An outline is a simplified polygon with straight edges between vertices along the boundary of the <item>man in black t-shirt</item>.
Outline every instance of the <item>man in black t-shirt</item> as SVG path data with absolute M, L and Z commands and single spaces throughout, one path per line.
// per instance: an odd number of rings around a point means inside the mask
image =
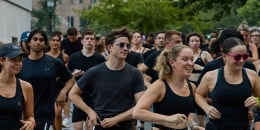
M 59 60 L 45 54 L 44 50 L 47 44 L 47 36 L 45 32 L 37 29 L 30 32 L 30 34 L 28 38 L 28 42 L 30 53 L 27 57 L 23 59 L 22 64 L 23 64 L 22 69 L 17 76 L 22 79 L 32 84 L 33 89 L 34 93 L 34 113 L 35 119 L 37 124 L 35 129 L 38 130 L 49 129 L 53 122 L 55 114 L 54 109 L 54 101 L 58 105 L 65 105 L 66 95 L 75 82 L 75 80 L 71 74 L 66 68 L 64 64 Z M 57 78 L 61 79 L 65 82 L 65 86 L 59 91 L 59 94 L 55 94 L 57 88 L 55 88 Z M 58 95 L 57 99 L 54 95 Z
M 110 53 L 109 59 L 104 63 L 102 63 L 87 70 L 81 78 L 76 83 L 71 90 L 69 94 L 70 98 L 75 105 L 88 114 L 89 119 L 94 126 L 95 124 L 95 130 L 102 130 L 109 129 L 114 130 L 118 129 L 127 130 L 133 130 L 132 117 L 133 106 L 139 99 L 142 95 L 145 89 L 144 84 L 143 78 L 141 72 L 136 68 L 126 63 L 125 60 L 129 52 L 130 44 L 130 31 L 126 28 L 120 28 L 122 29 L 114 30 L 106 36 L 106 46 Z M 92 98 L 94 107 L 92 108 L 87 104 L 85 104 L 80 96 L 82 92 L 89 92 Z
M 81 42 L 83 46 L 83 49 L 72 54 L 68 63 L 68 68 L 72 73 L 76 79 L 77 81 L 82 75 L 82 74 L 90 68 L 98 64 L 105 62 L 105 58 L 100 54 L 95 52 L 95 32 L 89 29 L 88 29 L 84 31 L 83 34 Z M 75 105 L 73 109 L 72 119 L 74 130 L 81 130 L 83 129 L 83 125 L 87 118 L 87 114 L 85 113 L 77 107 Z M 88 92 L 83 92 L 81 95 L 81 97 L 85 103 L 92 107 L 93 107 L 93 103 L 91 99 L 91 97 Z M 88 129 L 92 129 L 92 125 L 86 122 L 86 127 L 88 127 Z
M 82 38 L 78 37 L 78 32 L 76 28 L 72 27 L 68 29 L 67 32 L 67 38 L 63 39 L 61 43 L 61 50 L 65 52 L 63 53 L 65 53 L 70 56 L 73 53 L 82 49 L 81 39 Z

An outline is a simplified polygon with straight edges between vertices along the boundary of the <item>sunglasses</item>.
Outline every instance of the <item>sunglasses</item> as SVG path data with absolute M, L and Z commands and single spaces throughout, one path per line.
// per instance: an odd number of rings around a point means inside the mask
M 242 54 L 235 54 L 227 53 L 229 54 L 225 54 L 227 55 L 234 58 L 235 61 L 240 61 L 240 60 L 242 57 L 244 61 L 248 59 L 249 55 L 248 53 Z
M 259 37 L 260 35 L 251 35 L 251 37 Z
M 122 43 L 115 44 L 122 49 L 126 46 L 127 49 L 130 49 L 131 45 L 130 44 L 121 42 Z

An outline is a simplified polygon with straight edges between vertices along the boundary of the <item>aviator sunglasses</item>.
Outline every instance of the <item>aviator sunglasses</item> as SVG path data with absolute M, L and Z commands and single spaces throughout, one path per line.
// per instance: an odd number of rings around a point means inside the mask
M 229 54 L 225 54 L 227 55 L 234 58 L 235 61 L 240 61 L 240 60 L 242 57 L 244 61 L 248 59 L 249 55 L 248 53 L 242 54 L 235 54 L 227 53 Z
M 118 46 L 122 49 L 126 46 L 128 50 L 129 48 L 130 50 L 131 45 L 130 44 L 121 42 L 122 43 L 115 44 Z

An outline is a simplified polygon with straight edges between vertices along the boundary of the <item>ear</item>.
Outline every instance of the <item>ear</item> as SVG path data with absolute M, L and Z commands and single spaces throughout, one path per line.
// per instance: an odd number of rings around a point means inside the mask
M 226 58 L 226 56 L 223 52 L 222 54 L 222 58 L 225 64 Z
M 106 48 L 110 53 L 111 51 L 112 45 L 111 44 L 108 44 L 107 43 Z
M 172 59 L 169 60 L 170 65 L 174 67 L 174 63 L 176 62 Z
M 0 65 L 2 65 L 4 60 L 3 57 L 0 57 Z

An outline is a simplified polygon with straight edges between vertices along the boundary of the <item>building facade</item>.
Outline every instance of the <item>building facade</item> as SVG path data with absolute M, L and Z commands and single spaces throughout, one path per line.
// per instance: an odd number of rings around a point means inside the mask
M 30 31 L 31 27 L 31 18 L 32 4 L 32 0 L 0 0 L 0 41 L 6 43 L 10 43 L 10 42 L 14 43 L 18 43 L 20 40 L 20 36 L 22 32 L 26 31 Z
M 66 34 L 67 29 L 70 27 L 76 27 L 79 31 L 82 27 L 83 26 L 79 16 L 75 11 L 76 10 L 86 10 L 93 4 L 97 4 L 98 0 L 57 0 L 55 13 L 58 17 L 61 23 L 61 25 L 54 27 L 53 26 L 53 30 L 61 31 L 62 33 Z M 33 8 L 38 8 L 38 4 L 37 3 L 41 0 L 33 0 Z

